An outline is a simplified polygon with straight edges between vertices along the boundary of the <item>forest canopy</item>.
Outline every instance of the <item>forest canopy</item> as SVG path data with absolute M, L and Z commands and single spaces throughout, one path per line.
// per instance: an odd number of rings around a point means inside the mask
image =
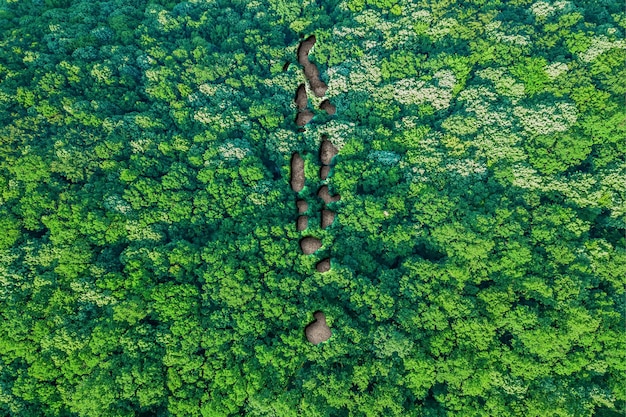
M 0 4 L 0 414 L 20 417 L 419 416 L 616 416 L 626 414 L 626 201 L 626 15 L 621 1 L 553 0 L 255 0 L 159 1 L 9 0 Z M 306 183 L 298 195 L 308 202 L 307 234 L 296 230 L 296 195 L 289 182 L 293 153 L 302 154 Z M 328 88 L 323 98 L 314 95 L 297 56 L 299 44 L 313 34 L 316 41 L 308 56 Z M 333 335 L 317 346 L 306 341 L 305 329 L 320 310 Z M 318 152 L 323 134 L 338 149 L 324 181 L 318 180 Z M 295 93 L 305 83 L 313 118 L 304 128 L 297 127 Z M 335 218 L 330 225 L 319 226 L 324 204 L 316 193 L 324 183 Z M 309 234 L 323 244 L 311 255 L 301 253 L 299 241 Z M 319 108 L 323 99 L 336 107 L 334 115 Z M 330 259 L 326 273 L 315 269 L 321 259 Z

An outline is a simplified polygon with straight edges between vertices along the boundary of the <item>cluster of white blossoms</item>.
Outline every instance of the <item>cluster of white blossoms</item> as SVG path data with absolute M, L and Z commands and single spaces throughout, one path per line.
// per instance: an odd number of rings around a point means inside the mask
M 446 155 L 441 149 L 441 143 L 443 136 L 440 132 L 429 132 L 424 138 L 419 141 L 419 153 L 410 159 L 404 158 L 400 161 L 400 167 L 404 169 L 405 175 L 408 180 L 416 182 L 426 182 L 430 180 L 430 175 L 434 172 L 440 172 L 444 170 L 443 165 Z
M 571 11 L 574 7 L 572 3 L 568 1 L 556 1 L 552 2 L 544 1 L 538 1 L 531 5 L 530 11 L 534 16 L 537 20 L 542 20 L 558 12 L 566 12 Z
M 354 27 L 343 26 L 339 27 L 335 26 L 332 31 L 332 36 L 335 37 L 344 38 L 348 37 L 358 39 L 364 39 L 368 37 L 369 33 L 368 28 L 362 25 Z
M 441 125 L 446 131 L 448 133 L 455 135 L 470 135 L 477 132 L 481 124 L 475 117 L 467 115 L 454 114 L 444 120 Z
M 254 185 L 253 190 L 255 191 L 248 193 L 248 199 L 256 205 L 265 205 L 267 202 L 267 194 L 271 188 L 271 184 L 266 180 L 264 181 L 259 181 Z
M 146 138 L 141 138 L 134 140 L 130 141 L 130 145 L 132 153 L 143 153 L 147 150 L 148 150 L 150 146 L 152 141 Z
M 544 177 L 545 181 L 542 188 L 543 192 L 555 191 L 560 193 L 565 197 L 580 207 L 600 207 L 609 209 L 610 219 L 620 220 L 623 226 L 623 219 L 626 218 L 626 202 L 624 198 L 623 190 L 626 189 L 626 178 L 623 171 L 618 168 L 595 174 L 591 174 L 579 172 L 567 177 Z
M 113 75 L 113 71 L 108 65 L 97 63 L 92 68 L 90 72 L 91 76 L 95 78 L 97 82 L 102 83 L 106 83 L 110 80 Z M 151 78 L 156 78 L 156 74 L 153 74 L 153 71 L 146 71 L 146 77 L 151 81 L 155 81 Z
M 463 91 L 459 95 L 459 101 L 464 103 L 466 112 L 474 115 L 479 127 L 488 126 L 496 126 L 500 128 L 510 128 L 514 123 L 510 112 L 504 104 L 499 105 L 496 103 L 500 98 L 492 89 L 483 85 L 470 87 Z
M 251 154 L 251 144 L 246 140 L 237 138 L 226 142 L 219 146 L 218 150 L 221 156 L 225 159 L 236 159 L 240 160 L 247 156 Z
M 342 65 L 328 69 L 327 74 L 329 78 L 328 89 L 326 93 L 326 97 L 331 98 L 335 97 L 339 95 L 348 93 L 350 90 L 348 79 L 349 72 L 347 66 L 343 64 Z
M 197 121 L 204 124 L 214 126 L 219 126 L 226 129 L 229 129 L 239 125 L 244 125 L 249 126 L 250 123 L 245 114 L 237 109 L 226 109 L 220 108 L 213 110 L 207 107 L 204 107 L 195 112 L 193 117 Z
M 484 177 L 486 173 L 487 169 L 484 163 L 479 163 L 478 161 L 471 159 L 463 159 L 448 163 L 445 167 L 446 172 L 447 171 L 456 173 L 463 177 L 476 176 Z
M 459 93 L 458 100 L 465 103 L 465 107 L 467 111 L 474 112 L 479 108 L 483 107 L 491 103 L 495 103 L 499 98 L 495 91 L 483 85 L 476 86 L 472 86 L 468 87 Z
M 476 155 L 480 157 L 484 157 L 491 161 L 506 160 L 510 162 L 517 161 L 523 161 L 527 160 L 527 156 L 523 149 L 518 145 L 524 138 L 508 129 L 504 129 L 497 126 L 485 127 L 482 132 L 478 134 L 471 144 L 477 148 Z
M 125 215 L 130 213 L 132 210 L 131 206 L 119 195 L 114 194 L 106 197 L 103 202 L 103 205 L 105 209 L 117 212 Z
M 289 94 L 293 95 L 293 92 L 296 88 L 299 82 L 304 82 L 305 78 L 302 71 L 295 72 L 290 69 L 288 71 L 275 74 L 271 77 L 262 79 L 262 82 L 265 86 L 272 87 L 274 90 L 279 91 L 289 92 Z
M 502 25 L 502 21 L 497 20 L 491 22 L 485 26 L 486 31 L 490 36 L 490 38 L 496 42 L 501 43 L 514 44 L 512 45 L 524 46 L 528 45 L 530 42 L 528 37 L 523 35 L 515 34 L 508 34 L 501 30 L 499 30 Z
M 127 238 L 131 241 L 138 241 L 145 240 L 160 241 L 164 238 L 163 234 L 155 230 L 155 226 L 150 224 L 149 225 L 143 224 L 136 220 L 129 220 L 126 222 L 126 226 Z M 166 213 L 162 213 L 162 221 L 168 221 Z
M 378 151 L 370 151 L 368 155 L 368 159 L 374 160 L 382 164 L 387 165 L 395 165 L 400 161 L 401 157 L 397 153 L 390 151 L 384 151 L 380 150 Z
M 212 96 L 216 94 L 220 85 L 216 84 L 204 83 L 198 86 L 198 88 L 200 92 L 208 96 Z
M 203 96 L 200 92 L 196 92 L 189 94 L 187 97 L 187 102 L 191 105 L 195 107 L 201 106 L 207 104 Z
M 449 107 L 453 97 L 451 88 L 440 88 L 433 85 L 426 85 L 426 82 L 412 78 L 400 80 L 396 82 L 388 84 L 381 88 L 381 97 L 389 99 L 394 99 L 398 102 L 405 105 L 415 105 L 430 104 L 436 110 L 442 110 Z M 433 81 L 436 82 L 435 78 Z
M 271 131 L 266 140 L 266 147 L 271 151 L 280 154 L 291 154 L 297 150 L 300 144 L 297 134 L 293 131 L 279 128 Z
M 522 188 L 527 189 L 541 189 L 543 182 L 543 175 L 538 174 L 536 170 L 527 164 L 520 163 L 513 165 L 512 170 L 513 178 L 512 185 Z
M 85 303 L 94 304 L 99 307 L 102 307 L 116 302 L 116 298 L 110 295 L 106 295 L 92 283 L 90 283 L 83 281 L 73 281 L 69 283 L 71 288 L 78 296 L 79 301 Z
M 539 104 L 530 108 L 519 106 L 513 107 L 513 112 L 518 119 L 520 124 L 528 133 L 536 135 L 546 135 L 566 131 L 577 122 L 577 111 L 576 107 L 573 103 L 559 102 L 551 105 Z
M 411 115 L 403 117 L 399 120 L 395 120 L 394 122 L 394 126 L 397 130 L 412 129 L 416 128 L 419 124 L 421 119 L 417 116 L 413 116 Z
M 406 48 L 410 46 L 415 34 L 415 30 L 411 29 L 402 28 L 396 31 L 395 31 L 388 36 L 383 42 L 382 46 L 387 49 L 393 49 L 402 47 Z M 405 27 L 410 27 L 413 25 L 411 24 Z
M 569 69 L 568 65 L 566 63 L 558 62 L 554 62 L 552 63 L 547 65 L 544 69 L 545 73 L 552 79 L 553 79 L 564 73 L 568 71 Z
M 506 69 L 502 68 L 487 68 L 482 70 L 477 71 L 475 74 L 484 79 L 491 81 L 495 88 L 496 92 L 500 95 L 505 96 L 510 98 L 512 103 L 515 104 L 525 95 L 525 88 L 523 83 L 519 82 L 513 77 L 507 74 L 506 73 Z
M 434 80 L 438 87 L 443 88 L 452 89 L 456 86 L 457 81 L 456 77 L 453 71 L 449 70 L 442 69 L 434 73 Z
M 244 98 L 244 93 L 229 86 L 223 83 L 217 84 L 204 83 L 198 87 L 199 91 L 206 96 L 210 101 L 212 106 L 217 106 L 222 110 L 231 106 L 233 102 L 238 102 Z
M 361 57 L 359 62 L 352 71 L 349 72 L 349 83 L 360 88 L 369 91 L 373 91 L 382 80 L 381 70 L 379 64 L 381 59 L 376 55 L 367 54 Z
M 338 66 L 327 70 L 327 74 L 329 78 L 328 89 L 324 98 L 332 98 L 359 90 L 366 91 L 370 93 L 378 91 L 379 85 L 382 81 L 381 69 L 379 64 L 380 60 L 378 56 L 374 54 L 366 54 L 357 61 L 352 59 L 347 60 Z
M 426 32 L 434 41 L 439 40 L 444 37 L 450 33 L 452 29 L 459 25 L 459 23 L 456 19 L 452 18 L 442 18 L 436 22 L 434 26 L 430 27 Z
M 579 59 L 586 63 L 589 63 L 595 59 L 600 55 L 614 48 L 621 49 L 626 49 L 626 41 L 623 39 L 615 40 L 611 40 L 604 35 L 602 35 L 593 37 L 592 42 L 590 46 L 586 51 L 579 54 Z
M 307 146 L 314 148 L 319 146 L 320 137 L 324 135 L 328 136 L 335 147 L 340 151 L 349 139 L 356 135 L 356 124 L 352 122 L 340 121 L 334 119 L 322 125 L 316 126 L 315 132 L 310 129 L 304 132 L 304 137 L 307 142 Z
M 269 180 L 261 180 L 256 183 L 252 188 L 252 192 L 248 193 L 248 199 L 256 205 L 266 205 L 276 199 L 281 193 L 276 189 L 276 182 Z
M 396 24 L 396 23 L 390 21 L 383 17 L 381 13 L 372 9 L 368 9 L 354 16 L 354 20 L 363 26 L 370 31 L 373 29 L 377 30 L 383 33 L 385 37 L 389 34 Z

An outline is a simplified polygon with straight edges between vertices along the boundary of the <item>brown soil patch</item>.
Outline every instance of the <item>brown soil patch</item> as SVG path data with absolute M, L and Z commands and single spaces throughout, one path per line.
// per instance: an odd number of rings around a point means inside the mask
M 304 166 L 304 161 L 302 157 L 298 153 L 294 153 L 291 160 L 291 186 L 294 192 L 299 192 L 303 189 L 305 181 Z
M 301 249 L 304 254 L 311 254 L 315 252 L 319 249 L 320 249 L 322 245 L 321 240 L 318 239 L 313 237 L 304 237 L 300 242 Z
M 299 110 L 304 110 L 307 108 L 308 104 L 308 98 L 306 93 L 306 89 L 304 84 L 300 84 L 297 89 L 295 98 L 294 100 Z
M 299 112 L 298 113 L 295 121 L 297 126 L 304 126 L 310 122 L 313 119 L 314 115 L 310 110 L 306 109 Z
M 337 148 L 328 140 L 324 139 L 320 145 L 320 153 L 319 155 L 321 163 L 325 165 L 330 165 L 332 160 L 338 153 Z
M 308 217 L 306 216 L 299 216 L 297 219 L 297 225 L 296 223 L 297 229 L 297 231 L 302 231 L 308 228 Z
M 298 211 L 299 214 L 306 213 L 304 212 L 308 211 L 308 203 L 304 200 L 298 200 L 297 199 L 296 204 Z
M 324 202 L 325 204 L 329 204 L 329 203 L 338 201 L 341 199 L 340 195 L 336 194 L 338 195 L 331 196 L 329 192 L 328 186 L 324 185 L 319 190 L 317 194 Z
M 335 213 L 332 211 L 324 209 L 321 214 L 321 228 L 324 229 L 331 225 L 333 222 L 335 218 Z
M 315 35 L 312 35 L 300 43 L 297 54 L 298 54 L 298 62 L 303 66 L 308 60 L 308 55 L 310 51 L 314 45 L 316 41 Z
M 331 103 L 328 99 L 326 99 L 320 104 L 319 108 L 322 110 L 326 111 L 328 115 L 334 115 L 336 112 L 336 106 Z
M 307 72 L 305 67 L 305 74 L 309 79 L 310 84 L 313 92 L 317 97 L 323 97 L 325 94 L 328 88 L 326 84 L 322 82 L 319 78 L 319 72 L 314 64 L 311 64 L 311 68 L 315 71 L 308 73 Z
M 331 267 L 330 258 L 327 258 L 317 263 L 316 268 L 317 272 L 323 273 L 329 271 Z
M 305 333 L 307 338 L 309 342 L 315 345 L 327 341 L 331 337 L 332 333 L 326 322 L 325 315 L 321 312 L 316 312 L 314 316 L 316 320 L 305 328 Z
M 325 180 L 327 179 L 330 172 L 330 167 L 328 166 L 322 166 L 320 169 L 320 178 L 321 180 Z
M 298 49 L 298 62 L 303 66 L 305 75 L 310 84 L 312 90 L 317 97 L 323 97 L 328 87 L 319 78 L 319 71 L 316 65 L 310 62 L 308 56 L 311 49 L 316 41 L 315 35 L 312 35 L 301 43 Z

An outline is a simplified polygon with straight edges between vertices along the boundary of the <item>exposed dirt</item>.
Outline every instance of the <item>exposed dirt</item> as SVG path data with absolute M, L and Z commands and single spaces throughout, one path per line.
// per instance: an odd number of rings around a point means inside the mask
M 320 178 L 321 180 L 325 180 L 327 179 L 330 172 L 330 167 L 328 166 L 322 166 L 320 169 L 320 174 L 319 172 Z
M 319 108 L 322 110 L 326 111 L 328 115 L 334 115 L 336 112 L 336 106 L 331 103 L 328 99 L 326 99 L 320 104 Z
M 316 41 L 314 34 L 301 43 L 298 49 L 298 61 L 303 67 L 305 76 L 308 80 L 314 94 L 318 97 L 323 97 L 325 94 L 328 88 L 326 84 L 319 79 L 319 71 L 316 65 L 311 62 L 308 57 L 310 51 Z
M 306 109 L 299 112 L 298 113 L 296 117 L 295 122 L 297 126 L 304 126 L 310 122 L 313 118 L 314 117 L 314 113 L 307 109 Z
M 321 228 L 324 229 L 326 228 L 332 224 L 335 218 L 335 213 L 332 211 L 325 209 L 323 209 L 321 215 Z
M 314 315 L 316 320 L 305 328 L 305 333 L 308 341 L 315 345 L 327 341 L 331 337 L 332 333 L 326 322 L 325 315 L 321 312 L 317 311 Z
M 296 103 L 298 110 L 304 110 L 307 108 L 308 104 L 308 98 L 306 93 L 306 89 L 304 84 L 300 84 L 297 89 L 294 101 Z
M 316 264 L 316 271 L 322 273 L 327 272 L 330 270 L 331 266 L 330 258 L 326 258 Z
M 300 43 L 297 54 L 298 54 L 298 61 L 303 67 L 306 62 L 309 62 L 308 57 L 309 53 L 316 41 L 315 35 L 312 35 Z
M 338 151 L 332 143 L 324 137 L 320 145 L 320 151 L 319 155 L 321 163 L 325 165 L 331 165 L 332 159 L 337 155 Z
M 305 180 L 304 167 L 304 161 L 302 157 L 298 153 L 294 153 L 291 160 L 291 187 L 294 192 L 300 192 L 304 187 Z
M 330 195 L 328 186 L 324 185 L 319 190 L 317 194 L 324 202 L 326 204 L 330 204 L 328 203 L 339 201 L 341 198 L 339 194 L 332 196 Z
M 297 231 L 302 231 L 307 229 L 308 225 L 308 217 L 306 216 L 299 216 L 297 219 L 297 223 L 296 225 Z
M 313 237 L 304 237 L 300 242 L 301 249 L 304 254 L 311 254 L 315 252 L 319 249 L 321 248 L 322 244 L 321 240 L 318 239 Z
M 299 215 L 308 211 L 308 203 L 304 200 L 301 199 L 296 201 L 296 204 Z

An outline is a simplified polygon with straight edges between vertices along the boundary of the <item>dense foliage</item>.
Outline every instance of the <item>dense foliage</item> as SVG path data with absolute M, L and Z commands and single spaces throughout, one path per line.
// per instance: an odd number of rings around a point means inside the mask
M 616 0 L 435 0 L 217 0 L 178 2 L 171 0 L 5 0 L 0 6 L 0 415 L 124 417 L 136 416 L 616 416 L 625 413 L 626 388 L 625 297 L 626 51 L 624 3 Z M 316 150 L 323 132 L 340 150 L 328 186 L 343 198 L 332 205 L 338 216 L 330 228 L 310 231 L 326 244 L 316 255 L 299 254 L 294 194 L 289 186 L 289 161 L 293 151 L 306 149 L 307 179 L 317 176 Z M 305 78 L 295 59 L 299 41 L 312 33 L 318 38 L 310 58 L 318 64 L 337 115 L 318 113 L 307 132 L 296 134 L 294 93 Z M 316 310 L 323 310 L 334 335 L 319 347 L 307 343 L 303 330 Z M 313 267 L 322 256 L 332 256 L 332 270 L 320 275 Z M 315 211 L 315 182 L 304 190 Z

